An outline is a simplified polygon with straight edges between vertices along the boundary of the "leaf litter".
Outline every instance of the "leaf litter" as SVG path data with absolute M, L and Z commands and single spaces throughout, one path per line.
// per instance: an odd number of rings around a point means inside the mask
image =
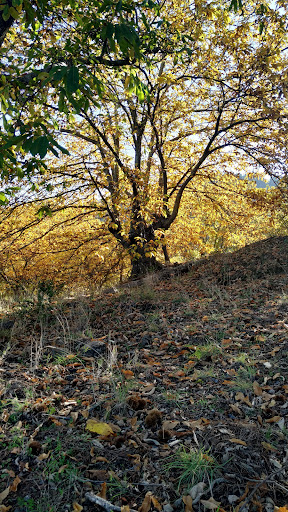
M 59 312 L 57 303 L 50 306 L 46 331 L 48 351 L 43 347 L 38 363 L 32 367 L 29 351 L 30 334 L 39 332 L 38 318 L 32 310 L 20 325 L 19 313 L 15 313 L 11 347 L 2 360 L 0 392 L 1 418 L 1 453 L 0 510 L 17 512 L 34 511 L 86 511 L 99 510 L 184 512 L 212 510 L 241 512 L 281 510 L 287 512 L 288 494 L 288 426 L 287 422 L 288 396 L 288 321 L 287 236 L 255 243 L 230 255 L 217 255 L 193 265 L 176 267 L 153 286 L 140 285 L 93 299 L 85 298 L 89 319 L 84 340 L 81 322 L 75 327 L 74 340 L 67 342 L 56 328 Z M 77 318 L 77 299 L 61 304 L 61 315 Z

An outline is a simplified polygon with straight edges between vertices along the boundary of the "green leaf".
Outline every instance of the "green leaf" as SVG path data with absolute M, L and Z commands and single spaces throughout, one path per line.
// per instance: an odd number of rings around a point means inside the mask
M 9 12 L 10 14 L 15 20 L 19 18 L 21 13 L 16 10 L 12 5 L 9 9 Z
M 36 215 L 40 220 L 45 217 L 47 216 L 51 217 L 52 215 L 52 211 L 49 205 L 44 205 L 46 206 L 43 206 L 38 210 Z
M 35 139 L 31 145 L 30 150 L 31 154 L 34 156 L 39 153 L 40 158 L 44 158 L 46 156 L 49 146 L 49 141 L 47 137 L 45 136 L 41 136 L 36 139 Z
M 3 20 L 6 21 L 10 18 L 9 6 L 7 5 L 6 5 L 3 11 L 2 16 Z
M 234 12 L 237 12 L 238 8 L 238 0 L 232 0 L 230 6 L 229 5 L 229 10 L 230 12 L 233 8 Z
M 8 200 L 5 194 L 3 193 L 5 192 L 0 192 L 0 204 L 2 204 L 2 205 L 7 203 L 8 201 Z
M 77 67 L 73 66 L 69 69 L 69 70 L 67 74 L 66 81 L 66 88 L 68 93 L 71 93 L 76 92 L 79 87 L 79 72 Z

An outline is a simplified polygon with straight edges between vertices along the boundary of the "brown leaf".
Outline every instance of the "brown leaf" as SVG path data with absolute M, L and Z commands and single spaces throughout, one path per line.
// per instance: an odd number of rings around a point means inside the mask
M 277 422 L 281 420 L 281 416 L 277 416 L 279 415 L 275 416 L 271 418 L 266 420 L 267 423 L 273 423 Z
M 162 509 L 162 506 L 161 505 L 156 498 L 155 496 L 154 498 L 153 494 L 151 497 L 154 508 L 155 508 L 159 511 L 163 510 Z
M 21 481 L 21 480 L 18 475 L 17 475 L 13 481 L 14 482 L 10 485 L 10 489 L 12 492 L 16 492 L 18 486 Z
M 169 430 L 173 429 L 172 430 L 178 425 L 179 425 L 179 421 L 175 420 L 176 421 L 171 421 L 167 420 L 163 422 L 162 426 L 164 430 Z
M 148 491 L 145 496 L 143 501 L 142 504 L 138 510 L 140 511 L 138 512 L 149 512 L 151 507 L 152 498 L 152 494 L 151 491 Z
M 107 483 L 105 482 L 103 482 L 100 487 L 100 492 L 98 493 L 98 497 L 99 496 L 104 499 L 106 500 L 107 487 Z
M 185 496 L 183 496 L 182 499 L 185 505 L 185 512 L 193 512 L 192 501 L 193 501 L 191 496 L 189 495 Z
M 253 384 L 253 389 L 256 396 L 261 396 L 263 392 L 261 387 L 257 381 L 254 381 Z
M 37 458 L 39 461 L 46 460 L 50 455 L 51 451 L 47 452 L 49 453 L 44 453 L 40 454 Z
M 66 464 L 64 465 L 63 465 L 59 468 L 58 473 L 60 474 L 64 472 L 64 470 L 69 466 Z
M 236 413 L 240 415 L 242 415 L 243 414 L 240 408 L 237 406 L 233 404 L 230 404 L 231 409 Z

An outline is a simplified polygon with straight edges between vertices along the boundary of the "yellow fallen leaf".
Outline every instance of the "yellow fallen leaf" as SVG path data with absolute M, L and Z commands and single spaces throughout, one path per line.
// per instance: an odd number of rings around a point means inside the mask
M 185 505 L 185 512 L 193 512 L 192 501 L 193 501 L 191 496 L 189 495 L 185 496 L 183 496 L 182 499 Z
M 267 451 L 277 452 L 277 449 L 269 443 L 265 442 L 262 442 L 261 445 L 262 445 L 264 449 L 269 450 Z
M 67 463 L 66 465 L 63 465 L 59 468 L 58 473 L 60 474 L 64 472 L 64 470 L 68 467 Z
M 244 441 L 240 439 L 236 438 L 232 438 L 228 440 L 233 443 L 238 444 L 245 446 L 247 446 L 247 443 Z
M 79 504 L 77 502 L 73 502 L 73 512 L 81 512 L 83 509 L 83 507 Z
M 6 506 L 2 504 L 1 506 L 0 504 L 0 512 L 8 512 L 10 511 L 12 507 L 10 506 L 6 507 Z
M 37 458 L 39 461 L 46 460 L 50 455 L 51 451 L 47 452 L 49 453 L 44 453 L 40 454 Z
M 97 420 L 93 419 L 89 419 L 86 424 L 86 430 L 88 430 L 91 432 L 96 433 L 100 435 L 107 436 L 114 433 L 112 427 L 111 429 L 110 425 L 104 422 L 98 422 Z

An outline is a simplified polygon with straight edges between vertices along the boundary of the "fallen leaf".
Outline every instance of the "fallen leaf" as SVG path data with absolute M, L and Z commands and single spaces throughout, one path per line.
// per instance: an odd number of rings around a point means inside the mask
M 162 427 L 164 430 L 168 430 L 173 429 L 179 424 L 179 421 L 175 420 L 177 421 L 170 421 L 168 420 L 163 422 Z
M 73 502 L 73 512 L 81 512 L 83 509 L 83 507 L 79 504 L 77 502 Z
M 185 512 L 193 512 L 192 501 L 192 499 L 191 495 L 186 495 L 188 496 L 183 496 L 182 499 L 185 505 Z
M 200 501 L 206 509 L 210 510 L 214 510 L 219 508 L 220 504 L 220 502 L 218 502 L 212 497 L 210 497 L 209 500 L 200 500 Z
M 112 429 L 109 425 L 109 424 L 102 422 L 98 422 L 97 420 L 93 419 L 89 419 L 86 424 L 86 430 L 88 430 L 91 432 L 99 434 L 99 435 L 108 436 L 114 433 Z
M 44 453 L 40 454 L 37 458 L 39 461 L 46 460 L 50 455 L 51 451 L 47 452 L 49 453 Z
M 77 420 L 79 415 L 79 412 L 77 411 L 73 412 L 71 412 L 70 415 L 73 421 L 74 424 Z
M 140 511 L 138 512 L 149 512 L 151 507 L 152 498 L 152 494 L 151 491 L 148 491 L 145 496 L 143 501 L 142 504 L 138 510 Z
M 266 420 L 267 423 L 275 423 L 281 420 L 281 416 L 275 416 L 271 418 Z
M 243 414 L 240 408 L 237 406 L 233 404 L 230 404 L 230 406 L 233 411 L 234 412 L 240 415 L 242 415 Z
M 247 443 L 244 441 L 240 439 L 236 438 L 230 438 L 229 441 L 233 443 L 245 446 L 247 446 Z
M 8 487 L 1 493 L 0 494 L 0 504 L 2 504 L 2 503 L 6 498 L 8 495 L 10 491 L 10 486 Z
M 1 506 L 0 504 L 0 512 L 6 512 L 10 511 L 12 507 L 10 506 L 6 507 L 6 506 L 2 504 Z
M 261 443 L 261 445 L 262 445 L 264 449 L 269 450 L 267 451 L 277 452 L 277 449 L 269 443 L 268 443 L 264 441 L 264 442 Z
M 256 396 L 261 396 L 263 392 L 261 387 L 257 381 L 254 381 L 253 384 L 253 389 Z
M 152 495 L 151 497 L 153 506 L 159 511 L 163 510 L 162 509 L 162 506 L 161 505 L 155 497 L 155 496 Z
M 107 483 L 105 482 L 103 482 L 100 487 L 100 492 L 98 494 L 100 497 L 106 500 L 107 487 Z
M 134 373 L 130 370 L 122 370 L 122 373 L 127 380 L 132 379 L 134 377 Z
M 16 492 L 18 486 L 21 481 L 21 480 L 18 475 L 17 475 L 10 486 L 10 490 L 13 492 Z

